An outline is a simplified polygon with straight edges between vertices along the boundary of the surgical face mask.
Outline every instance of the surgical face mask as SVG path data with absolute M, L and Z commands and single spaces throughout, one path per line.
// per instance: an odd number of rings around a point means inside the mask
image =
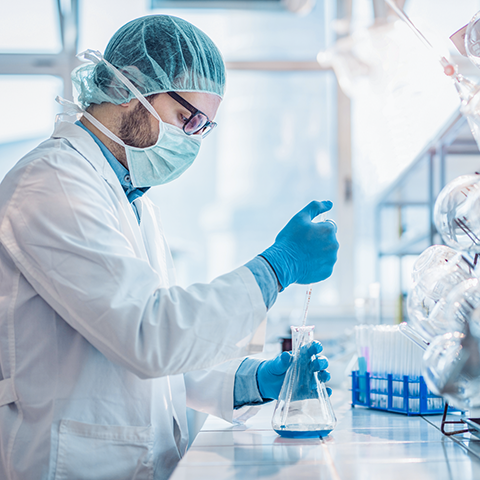
M 127 145 L 118 137 L 109 130 L 94 117 L 86 111 L 82 111 L 86 118 L 108 137 L 125 148 L 128 166 L 132 183 L 136 187 L 148 187 L 167 183 L 179 177 L 193 162 L 197 156 L 201 145 L 202 135 L 186 135 L 180 128 L 163 122 L 154 108 L 131 82 L 119 71 L 115 67 L 105 60 L 100 53 L 88 50 L 81 55 L 95 63 L 103 62 L 115 75 L 136 97 L 142 104 L 159 122 L 159 135 L 155 144 L 145 148 L 138 148 Z
M 150 147 L 140 148 L 127 145 L 119 138 L 110 131 L 94 117 L 87 112 L 83 112 L 87 119 L 112 140 L 124 147 L 132 183 L 136 187 L 149 187 L 168 183 L 179 177 L 193 162 L 198 154 L 202 139 L 200 135 L 187 136 L 181 128 L 162 122 L 157 113 L 156 117 L 159 121 L 159 135 L 156 143 Z

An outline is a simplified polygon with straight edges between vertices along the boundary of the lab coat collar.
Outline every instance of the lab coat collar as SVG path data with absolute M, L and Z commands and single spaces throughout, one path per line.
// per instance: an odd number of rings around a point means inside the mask
M 108 183 L 115 186 L 120 185 L 117 176 L 105 158 L 99 147 L 88 133 L 80 127 L 70 122 L 63 121 L 56 123 L 52 138 L 65 138 L 72 146 L 76 150 L 106 179 Z
M 63 121 L 56 124 L 51 138 L 67 140 L 72 147 L 89 162 L 105 181 L 110 185 L 123 208 L 128 218 L 133 236 L 140 250 L 140 256 L 147 259 L 147 256 L 136 216 L 123 189 L 117 176 L 101 150 L 89 133 L 77 125 Z M 138 209 L 142 209 L 140 205 L 136 204 Z

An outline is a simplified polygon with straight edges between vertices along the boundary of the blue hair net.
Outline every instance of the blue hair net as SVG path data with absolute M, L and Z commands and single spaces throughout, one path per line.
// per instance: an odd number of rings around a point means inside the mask
M 106 48 L 103 58 L 114 66 L 130 80 L 144 96 L 171 91 L 194 91 L 211 93 L 223 97 L 225 86 L 225 68 L 223 59 L 217 47 L 205 33 L 190 23 L 177 17 L 165 15 L 152 15 L 136 19 L 123 26 L 113 35 Z M 78 102 L 85 108 L 92 104 L 100 104 L 104 102 L 118 104 L 127 103 L 135 97 L 104 62 L 83 65 L 72 71 L 72 80 L 78 93 Z

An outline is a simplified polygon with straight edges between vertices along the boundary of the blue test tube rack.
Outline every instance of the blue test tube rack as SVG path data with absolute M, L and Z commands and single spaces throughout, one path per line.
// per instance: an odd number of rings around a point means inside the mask
M 352 406 L 362 406 L 373 409 L 398 413 L 410 416 L 417 415 L 442 414 L 445 407 L 445 403 L 442 397 L 435 395 L 428 389 L 422 376 L 411 378 L 407 375 L 399 377 L 395 377 L 391 374 L 383 375 L 372 374 L 366 371 L 364 375 L 360 375 L 359 371 L 352 371 Z

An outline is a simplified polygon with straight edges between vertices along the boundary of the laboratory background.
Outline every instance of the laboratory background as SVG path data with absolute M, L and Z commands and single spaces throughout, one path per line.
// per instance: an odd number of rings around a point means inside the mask
M 227 70 L 226 94 L 215 120 L 219 127 L 204 141 L 197 161 L 177 181 L 152 189 L 148 195 L 161 209 L 164 229 L 171 248 L 180 285 L 207 282 L 246 263 L 272 243 L 287 221 L 313 199 L 334 202 L 328 217 L 338 225 L 339 256 L 331 278 L 312 286 L 294 285 L 278 295 L 277 303 L 268 311 L 265 359 L 291 346 L 291 325 L 315 325 L 314 337 L 321 342 L 330 364 L 333 409 L 337 423 L 330 435 L 312 440 L 287 440 L 270 430 L 275 401 L 242 426 L 231 426 L 189 410 L 190 448 L 171 478 L 333 478 L 404 478 L 468 479 L 480 477 L 480 433 L 470 419 L 480 417 L 480 396 L 480 292 L 476 255 L 480 253 L 480 178 L 480 153 L 474 134 L 480 132 L 480 107 L 473 104 L 480 89 L 480 48 L 465 51 L 465 34 L 449 39 L 480 11 L 480 0 L 113 0 L 0 0 L 0 180 L 24 154 L 51 135 L 56 115 L 63 112 L 55 97 L 75 98 L 69 73 L 82 62 L 75 55 L 89 48 L 103 52 L 113 33 L 126 22 L 145 15 L 166 13 L 186 19 L 209 35 L 223 54 Z M 447 426 L 441 422 L 446 402 L 454 406 L 447 418 L 460 423 Z

